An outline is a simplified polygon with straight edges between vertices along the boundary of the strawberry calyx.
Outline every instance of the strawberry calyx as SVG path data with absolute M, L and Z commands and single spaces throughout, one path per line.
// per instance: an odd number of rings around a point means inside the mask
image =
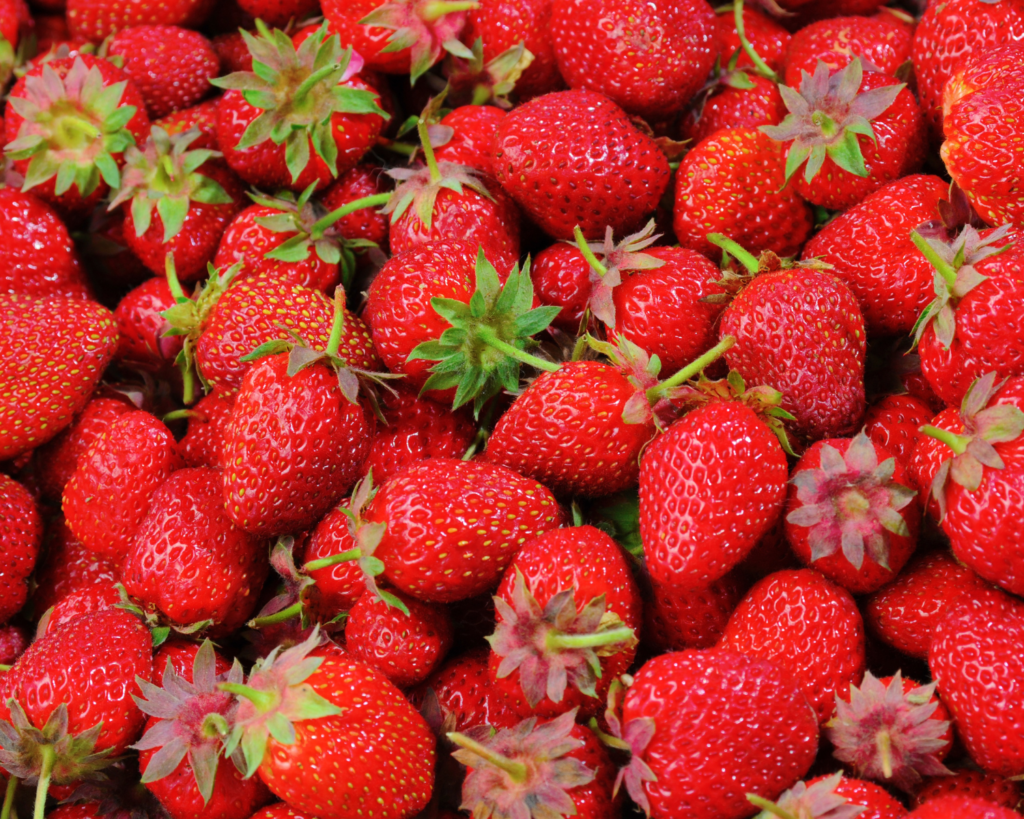
M 132 757 L 117 762 L 106 768 L 93 779 L 84 782 L 62 803 L 66 804 L 89 803 L 95 806 L 95 816 L 113 819 L 171 819 L 170 815 L 151 792 L 140 781 L 140 774 L 132 763 Z
M 123 584 L 118 583 L 117 586 L 121 599 L 117 607 L 136 616 L 144 623 L 151 633 L 154 648 L 158 648 L 166 642 L 172 632 L 187 637 L 194 637 L 214 625 L 213 620 L 208 619 L 189 624 L 181 624 L 171 622 L 153 607 L 144 608 L 129 596 Z
M 525 578 L 517 568 L 511 605 L 500 596 L 493 597 L 498 617 L 494 634 L 487 638 L 494 653 L 502 658 L 496 673 L 502 679 L 518 669 L 522 690 L 531 708 L 546 697 L 552 702 L 561 702 L 568 684 L 589 696 L 596 696 L 595 683 L 601 675 L 600 657 L 610 656 L 636 645 L 637 639 L 632 629 L 624 625 L 617 615 L 606 610 L 605 594 L 594 597 L 582 610 L 577 611 L 574 586 L 560 591 L 542 608 L 526 584 Z
M 634 681 L 628 674 L 612 681 L 608 692 L 605 722 L 608 727 L 608 733 L 601 730 L 596 718 L 592 718 L 589 724 L 591 728 L 610 750 L 627 756 L 626 762 L 619 768 L 612 792 L 616 796 L 624 783 L 632 800 L 650 817 L 651 807 L 643 783 L 657 781 L 657 776 L 643 758 L 643 754 L 653 737 L 656 729 L 655 719 L 648 717 L 635 718 L 624 724 L 620 717 L 621 711 L 620 697 Z
M 258 37 L 242 30 L 242 35 L 253 58 L 253 72 L 237 72 L 210 81 L 218 88 L 241 91 L 247 103 L 263 112 L 248 125 L 235 149 L 242 151 L 270 140 L 276 145 L 285 145 L 287 167 L 294 183 L 310 160 L 310 142 L 317 154 L 336 177 L 338 150 L 333 131 L 333 115 L 338 114 L 375 114 L 386 119 L 390 116 L 379 107 L 375 92 L 349 87 L 345 84 L 362 69 L 363 61 L 351 48 L 342 50 L 338 35 L 329 36 L 326 23 L 296 49 L 291 37 L 280 29 L 269 30 L 257 19 Z
M 757 276 L 781 270 L 797 269 L 816 270 L 830 270 L 834 265 L 817 258 L 802 260 L 780 257 L 772 251 L 766 250 L 756 257 L 736 242 L 722 234 L 709 232 L 706 237 L 709 242 L 722 250 L 722 259 L 721 266 L 723 278 L 716 282 L 726 292 L 706 296 L 700 300 L 712 304 L 725 304 L 734 299 L 745 286 Z
M 467 60 L 451 54 L 446 63 L 446 74 L 451 88 L 455 89 L 460 98 L 468 96 L 468 105 L 492 105 L 507 110 L 513 107 L 509 97 L 523 73 L 533 62 L 535 57 L 522 40 L 489 61 L 484 60 L 482 38 L 478 37 L 471 46 L 472 59 Z
M 150 228 L 154 207 L 164 225 L 163 243 L 167 243 L 181 231 L 192 201 L 204 204 L 226 204 L 233 201 L 221 185 L 211 178 L 200 173 L 200 168 L 211 159 L 221 156 L 220 152 L 207 149 L 188 150 L 188 146 L 201 135 L 197 127 L 172 137 L 160 126 L 154 125 L 142 150 L 133 145 L 127 148 L 120 186 L 108 208 L 112 210 L 129 201 L 136 234 L 141 237 Z
M 910 504 L 917 492 L 894 481 L 895 457 L 879 462 L 874 444 L 862 430 L 851 442 L 844 454 L 826 442 L 820 449 L 820 468 L 799 471 L 792 480 L 797 489 L 797 504 L 785 519 L 792 524 L 807 528 L 812 562 L 841 551 L 848 562 L 857 570 L 862 567 L 866 550 L 873 561 L 888 570 L 889 534 L 909 537 L 909 529 L 900 511 Z
M 977 271 L 975 265 L 1008 250 L 1012 243 L 996 246 L 1012 230 L 1009 224 L 991 231 L 985 238 L 969 223 L 951 243 L 934 236 L 926 236 L 915 230 L 910 234 L 913 243 L 935 268 L 934 285 L 936 297 L 925 309 L 914 326 L 913 335 L 915 343 L 919 342 L 926 328 L 932 326 L 937 338 L 947 350 L 951 347 L 956 331 L 955 304 L 988 278 Z
M 573 709 L 555 719 L 538 725 L 536 716 L 529 718 L 512 727 L 496 731 L 492 728 L 479 739 L 464 733 L 451 732 L 446 736 L 461 748 L 451 754 L 469 768 L 462 790 L 462 809 L 499 819 L 551 819 L 556 816 L 567 816 L 576 814 L 576 806 L 568 791 L 589 784 L 597 775 L 580 760 L 566 755 L 584 746 L 584 740 L 572 736 L 577 709 Z
M 1005 463 L 992 445 L 1016 440 L 1024 431 L 1024 411 L 1010 404 L 989 405 L 992 398 L 1006 381 L 996 383 L 997 373 L 991 372 L 976 380 L 965 395 L 960 408 L 960 418 L 964 428 L 960 434 L 928 424 L 921 427 L 920 432 L 946 444 L 953 452 L 952 456 L 943 460 L 932 482 L 931 493 L 940 507 L 940 521 L 946 510 L 946 486 L 950 479 L 971 493 L 980 488 L 984 467 L 1003 470 Z
M 837 694 L 836 699 L 837 711 L 824 730 L 834 746 L 833 755 L 841 761 L 851 765 L 858 776 L 893 785 L 906 792 L 911 792 L 924 776 L 950 775 L 949 771 L 936 756 L 948 743 L 949 721 L 932 718 L 939 704 L 934 694 L 937 683 L 914 687 L 905 692 L 900 671 L 887 682 L 874 677 L 868 670 L 860 687 L 851 684 L 849 702 Z
M 835 792 L 843 777 L 841 770 L 821 781 L 809 785 L 802 780 L 786 791 L 774 803 L 755 794 L 747 794 L 747 798 L 754 806 L 762 809 L 755 819 L 849 819 L 853 819 L 869 809 L 861 805 L 851 804 L 847 798 Z
M 861 58 L 856 57 L 843 69 L 833 74 L 825 63 L 819 60 L 812 76 L 803 70 L 800 91 L 781 84 L 778 89 L 790 114 L 778 125 L 759 126 L 761 131 L 776 141 L 790 143 L 786 164 L 785 177 L 787 182 L 800 167 L 804 164 L 804 180 L 809 183 L 816 177 L 827 157 L 840 168 L 858 177 L 868 177 L 857 135 L 866 136 L 877 142 L 871 123 L 891 106 L 906 85 L 902 83 L 859 92 L 864 70 Z
M 967 194 L 954 181 L 950 183 L 948 199 L 939 199 L 936 209 L 938 218 L 924 222 L 915 230 L 926 239 L 936 239 L 942 242 L 951 243 L 958 237 L 964 227 L 970 226 L 978 230 L 986 229 L 987 225 L 976 212 Z
M 218 687 L 219 682 L 241 683 L 245 677 L 237 658 L 230 670 L 220 675 L 216 674 L 216 657 L 213 645 L 209 640 L 205 640 L 194 657 L 192 683 L 179 675 L 170 661 L 166 664 L 161 685 L 138 679 L 142 695 L 132 697 L 144 713 L 158 720 L 132 748 L 139 750 L 156 750 L 141 777 L 142 784 L 158 781 L 173 773 L 186 757 L 205 805 L 212 796 L 219 758 L 223 749 L 223 740 L 230 732 L 230 723 L 236 703 L 232 695 Z
M 60 196 L 75 185 L 82 196 L 87 196 L 97 188 L 101 179 L 113 189 L 120 185 L 119 162 L 114 159 L 135 142 L 126 125 L 136 113 L 136 107 L 120 103 L 127 85 L 127 80 L 107 85 L 98 66 L 90 66 L 78 55 L 64 79 L 48 64 L 44 65 L 40 76 L 26 76 L 24 97 L 10 96 L 8 103 L 24 120 L 15 139 L 5 147 L 6 155 L 15 160 L 30 160 L 21 189 L 26 191 L 56 176 L 55 193 Z

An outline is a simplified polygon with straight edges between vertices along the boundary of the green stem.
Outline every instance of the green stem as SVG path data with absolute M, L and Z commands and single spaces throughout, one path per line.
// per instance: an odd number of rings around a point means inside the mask
M 332 226 L 341 219 L 359 210 L 372 208 L 381 205 L 387 204 L 391 197 L 392 193 L 382 193 L 360 198 L 347 203 L 316 221 L 310 229 L 310 237 L 314 240 L 321 238 L 326 229 Z
M 516 360 L 547 372 L 555 372 L 560 369 L 560 365 L 541 359 L 515 347 L 500 339 L 490 327 L 480 327 L 478 331 L 478 338 L 489 346 L 498 351 L 503 353 Z
M 706 367 L 735 345 L 737 337 L 731 336 L 725 336 L 719 343 L 694 361 L 664 381 L 649 389 L 646 394 L 652 406 L 660 400 L 668 395 L 671 391 L 699 373 Z
M 0 672 L 7 672 L 11 670 L 12 666 L 4 664 L 0 664 Z
M 612 735 L 605 733 L 601 728 L 595 716 L 587 723 L 591 730 L 604 745 L 622 751 L 631 752 L 630 746 L 622 740 Z
M 165 260 L 165 272 L 168 285 L 173 297 L 179 303 L 189 300 L 182 288 L 176 272 L 176 268 L 173 253 L 168 253 Z
M 16 777 L 9 775 L 2 811 L 0 814 L 0 819 L 11 819 L 11 813 L 19 781 Z
M 195 381 L 196 383 L 195 373 L 192 366 L 185 362 L 182 369 L 183 387 L 183 393 L 182 402 L 186 405 L 191 405 L 195 400 Z
M 528 774 L 528 770 L 526 765 L 494 752 L 482 744 L 461 733 L 451 732 L 446 735 L 454 743 L 468 750 L 507 773 L 517 783 L 525 782 Z
M 418 147 L 397 141 L 384 139 L 383 138 L 378 140 L 377 146 L 389 151 L 407 156 L 412 156 L 416 151 Z
M 323 558 L 309 562 L 303 565 L 302 570 L 305 573 L 314 572 L 346 562 L 357 560 L 363 556 L 361 549 L 355 548 L 342 553 Z
M 42 761 L 36 793 L 34 812 L 34 819 L 44 819 L 46 802 L 51 777 L 56 757 L 54 746 L 44 745 L 39 748 Z
M 430 141 L 428 126 L 422 116 L 418 121 L 417 128 L 417 132 L 419 136 L 426 163 L 430 173 L 430 177 L 432 184 L 440 181 L 442 177 L 439 170 L 433 148 Z
M 279 697 L 273 693 L 260 691 L 240 683 L 223 682 L 218 685 L 218 689 L 246 699 L 253 703 L 261 713 L 267 713 L 277 706 Z
M 959 455 L 965 452 L 970 441 L 968 437 L 956 434 L 948 430 L 943 429 L 930 425 L 925 425 L 919 428 L 921 432 L 929 436 L 946 444 L 955 454 Z
M 600 276 L 604 276 L 607 272 L 607 268 L 596 256 L 590 248 L 585 238 L 579 225 L 575 225 L 573 233 L 578 248 L 588 263 Z
M 911 232 L 911 238 L 914 244 L 940 274 L 950 289 L 956 284 L 957 272 L 948 262 L 941 258 L 937 251 L 926 241 L 924 237 L 915 230 Z
M 344 301 L 345 297 L 342 289 L 338 289 L 335 294 L 334 303 L 334 313 L 331 333 L 325 351 L 326 355 L 330 357 L 336 357 L 338 352 L 345 326 Z
M 564 634 L 556 632 L 549 632 L 545 640 L 547 649 L 571 649 L 594 648 L 629 642 L 635 635 L 632 628 L 624 627 L 588 634 Z
M 303 604 L 299 601 L 273 614 L 255 618 L 249 621 L 247 625 L 252 628 L 258 629 L 267 626 L 282 623 L 299 616 L 302 612 Z
M 754 794 L 747 794 L 745 798 L 755 806 L 781 819 L 796 819 L 792 813 L 765 799 Z
M 734 7 L 734 15 L 738 38 L 744 51 L 751 60 L 758 72 L 764 77 L 774 82 L 778 82 L 778 76 L 764 61 L 756 51 L 746 36 L 743 18 L 743 0 L 735 0 Z
M 177 420 L 190 419 L 198 417 L 202 414 L 190 409 L 180 409 L 165 414 L 161 420 L 165 423 Z
M 307 77 L 294 92 L 291 100 L 293 104 L 302 101 L 312 88 L 330 74 L 336 72 L 342 65 L 338 63 L 333 63 L 324 66 Z
M 758 260 L 755 257 L 736 242 L 721 234 L 715 233 L 711 233 L 706 236 L 708 241 L 724 250 L 735 258 L 742 264 L 751 275 L 757 275 L 759 268 Z
M 451 13 L 473 10 L 479 7 L 479 3 L 474 0 L 435 0 L 426 4 L 419 16 L 427 23 L 435 21 L 441 17 Z

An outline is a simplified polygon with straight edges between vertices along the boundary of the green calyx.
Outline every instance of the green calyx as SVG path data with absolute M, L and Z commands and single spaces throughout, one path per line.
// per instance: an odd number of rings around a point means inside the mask
M 48 64 L 43 67 L 41 76 L 26 76 L 25 97 L 9 97 L 9 104 L 24 120 L 17 136 L 5 149 L 6 155 L 13 160 L 29 160 L 22 189 L 28 190 L 55 177 L 55 193 L 60 196 L 75 186 L 83 197 L 91 194 L 103 180 L 111 189 L 120 186 L 120 170 L 115 157 L 134 144 L 134 137 L 126 126 L 136 112 L 136 107 L 121 104 L 127 81 L 107 85 L 98 66 L 88 67 L 82 57 L 77 57 L 64 79 Z
M 503 287 L 495 270 L 480 248 L 476 268 L 476 289 L 468 304 L 454 299 L 434 298 L 430 302 L 434 310 L 452 325 L 438 340 L 421 343 L 410 353 L 408 360 L 437 361 L 421 391 L 456 389 L 453 407 L 457 408 L 472 400 L 477 417 L 485 403 L 503 389 L 513 391 L 519 388 L 520 363 L 524 363 L 549 372 L 557 370 L 559 365 L 536 357 L 526 351 L 528 347 L 536 345 L 533 336 L 547 328 L 560 309 L 552 306 L 533 308 L 533 285 L 529 276 L 529 259 L 521 270 L 516 264 Z
M 197 127 L 171 137 L 162 127 L 154 125 L 144 147 L 130 146 L 125 153 L 125 162 L 120 185 L 109 207 L 111 210 L 130 200 L 131 214 L 137 236 L 142 236 L 150 229 L 154 208 L 160 217 L 164 228 L 162 242 L 167 243 L 181 231 L 192 201 L 204 204 L 226 204 L 233 201 L 220 184 L 198 171 L 210 159 L 221 156 L 219 152 L 206 149 L 188 150 L 188 146 L 201 135 Z
M 513 106 L 509 98 L 525 70 L 533 63 L 536 56 L 525 47 L 525 43 L 521 41 L 487 62 L 484 58 L 482 38 L 477 37 L 471 48 L 472 59 L 459 63 L 453 60 L 448 75 L 453 84 L 472 86 L 471 105 L 493 105 L 507 110 Z
M 257 20 L 258 36 L 241 31 L 253 59 L 253 72 L 237 72 L 210 82 L 223 89 L 240 91 L 250 105 L 263 111 L 245 130 L 236 148 L 240 152 L 269 140 L 285 147 L 287 167 L 294 183 L 310 161 L 310 145 L 336 176 L 338 151 L 334 137 L 332 119 L 335 114 L 375 114 L 386 119 L 390 116 L 379 107 L 376 93 L 349 87 L 346 83 L 362 66 L 361 59 L 354 56 L 351 48 L 342 50 L 338 35 L 328 36 L 326 23 L 296 49 L 289 35 L 278 29 L 271 31 Z

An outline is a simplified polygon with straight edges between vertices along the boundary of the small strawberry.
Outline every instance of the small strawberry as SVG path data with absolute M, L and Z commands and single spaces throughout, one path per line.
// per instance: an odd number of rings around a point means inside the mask
M 657 653 L 683 650 L 689 648 L 699 649 L 710 648 L 718 642 L 730 615 L 745 593 L 742 577 L 736 570 L 704 587 L 693 589 L 651 581 L 651 593 L 644 596 L 644 624 L 641 633 L 643 642 L 654 648 Z
M 335 223 L 338 232 L 345 240 L 371 242 L 383 250 L 387 250 L 388 222 L 386 216 L 373 206 L 364 205 L 357 208 L 352 206 L 370 201 L 369 197 L 375 197 L 387 193 L 390 188 L 386 176 L 380 167 L 363 163 L 342 174 L 332 185 L 325 190 L 320 198 L 321 205 L 332 213 L 343 207 L 350 211 Z
M 108 36 L 129 27 L 143 25 L 170 25 L 192 28 L 198 27 L 203 23 L 214 4 L 209 0 L 174 0 L 155 6 L 145 6 L 120 0 L 67 0 L 67 21 L 74 37 L 99 43 Z
M 129 292 L 119 301 L 114 313 L 120 336 L 116 360 L 130 368 L 151 373 L 159 377 L 168 378 L 174 373 L 174 364 L 182 349 L 183 342 L 180 337 L 165 334 L 169 325 L 163 313 L 175 306 L 176 300 L 166 279 L 162 277 L 155 277 L 147 280 Z
M 757 64 L 746 48 L 745 41 L 764 64 L 773 71 L 779 71 L 783 66 L 791 37 L 790 33 L 772 17 L 760 10 L 737 2 L 734 6 L 726 6 L 716 9 L 717 21 L 723 61 L 727 61 L 736 52 L 741 52 L 736 67 L 749 67 Z M 738 10 L 743 33 L 741 38 L 737 17 Z
M 843 69 L 857 56 L 872 70 L 896 77 L 898 69 L 910 60 L 912 33 L 893 22 L 860 16 L 840 16 L 812 23 L 796 32 L 787 50 L 784 79 L 786 85 L 795 88 L 799 86 L 803 72 L 813 74 L 819 60 L 832 71 Z
M 887 395 L 869 406 L 863 420 L 865 433 L 878 446 L 890 452 L 904 468 L 908 470 L 914 448 L 921 436 L 918 428 L 929 422 L 934 416 L 934 412 L 925 402 L 910 395 Z M 908 473 L 906 477 L 908 481 L 913 482 L 912 476 Z
M 983 799 L 975 799 L 970 797 L 950 795 L 938 797 L 925 803 L 906 815 L 906 819 L 945 819 L 954 815 L 960 819 L 1015 819 L 1020 815 L 1016 811 L 993 804 Z
M 812 780 L 799 782 L 773 802 L 754 794 L 748 794 L 747 798 L 754 806 L 764 809 L 758 815 L 758 819 L 780 816 L 800 817 L 804 819 L 885 819 L 901 819 L 906 813 L 905 809 L 883 789 L 863 780 L 846 778 L 841 771 L 829 776 L 822 776 Z
M 734 68 L 734 62 L 741 52 L 736 52 L 727 66 L 718 76 L 708 80 L 685 116 L 680 127 L 681 136 L 696 144 L 722 129 L 746 128 L 755 129 L 762 125 L 777 125 L 786 117 L 786 109 L 776 82 L 758 74 L 748 73 Z
M 234 405 L 234 397 L 215 390 L 202 398 L 187 411 L 188 426 L 186 434 L 180 441 L 180 450 L 183 461 L 187 467 L 206 467 L 220 469 L 224 467 L 223 450 L 226 431 Z
M 460 733 L 477 726 L 486 725 L 496 728 L 511 728 L 520 721 L 520 717 L 510 708 L 508 700 L 497 691 L 488 670 L 489 649 L 479 647 L 449 660 L 411 694 L 411 700 L 424 711 L 427 700 L 432 696 L 436 700 L 442 722 Z
M 153 125 L 159 126 L 172 136 L 188 131 L 194 128 L 201 134 L 193 144 L 193 148 L 217 149 L 216 128 L 218 103 L 217 99 L 211 99 L 193 106 L 183 109 L 154 120 Z
M 31 638 L 25 628 L 14 625 L 0 626 L 0 663 L 11 665 L 21 656 L 31 643 Z
M 0 474 L 0 536 L 4 544 L 3 564 L 0 570 L 0 623 L 5 623 L 23 607 L 28 595 L 27 579 L 36 563 L 43 531 L 42 522 L 33 497 L 25 487 L 6 475 Z
M 61 517 L 57 517 L 49 525 L 43 551 L 37 564 L 32 604 L 34 611 L 41 613 L 76 591 L 98 585 L 110 585 L 118 582 L 120 574 L 119 564 L 83 546 L 74 536 Z
M 435 157 L 438 162 L 449 162 L 470 167 L 487 176 L 493 176 L 492 146 L 499 124 L 505 119 L 506 111 L 492 105 L 467 105 L 454 108 L 429 129 Z
M 584 317 L 590 318 L 588 311 L 593 290 L 593 267 L 575 244 L 555 242 L 534 255 L 531 273 L 537 299 L 543 305 L 558 306 L 561 312 L 551 321 L 554 327 L 574 335 L 580 330 Z
M 912 807 L 917 807 L 936 798 L 949 795 L 964 796 L 987 801 L 1011 809 L 1020 809 L 1022 794 L 1018 782 L 970 768 L 952 769 L 951 774 L 926 779 L 912 796 L 911 803 Z

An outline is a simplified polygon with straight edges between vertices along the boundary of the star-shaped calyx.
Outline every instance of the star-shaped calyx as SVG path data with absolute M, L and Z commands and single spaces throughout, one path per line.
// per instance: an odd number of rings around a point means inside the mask
M 954 181 L 950 183 L 948 199 L 940 199 L 936 204 L 937 218 L 924 222 L 915 229 L 924 239 L 934 239 L 947 243 L 953 242 L 960 234 L 964 227 L 970 226 L 978 230 L 986 229 L 987 225 L 975 211 L 972 204 L 964 191 Z
M 819 61 L 812 76 L 803 70 L 800 91 L 781 84 L 778 89 L 790 114 L 778 125 L 761 126 L 760 130 L 776 141 L 790 143 L 785 170 L 786 181 L 805 163 L 804 178 L 808 183 L 817 175 L 827 157 L 843 170 L 860 177 L 868 176 L 857 135 L 877 140 L 871 123 L 892 105 L 905 84 L 895 84 L 859 93 L 863 75 L 863 65 L 860 58 L 854 58 L 847 67 L 833 74 L 825 62 Z
M 906 792 L 911 792 L 924 776 L 948 775 L 952 773 L 939 761 L 951 744 L 950 721 L 934 717 L 940 705 L 934 695 L 936 683 L 921 686 L 903 679 L 900 672 L 890 679 L 877 679 L 868 671 L 860 687 L 850 685 L 849 700 L 836 696 L 837 713 L 824 729 L 834 747 L 833 756 L 852 767 L 857 776 L 893 785 Z
M 625 756 L 626 760 L 619 768 L 612 793 L 617 794 L 624 783 L 630 798 L 649 816 L 652 809 L 643 783 L 657 781 L 657 776 L 643 759 L 643 754 L 656 732 L 656 721 L 650 717 L 640 717 L 624 723 L 621 717 L 621 697 L 632 681 L 632 677 L 625 675 L 612 682 L 608 692 L 605 722 L 608 728 L 608 733 L 602 731 L 596 718 L 592 718 L 589 724 L 591 728 L 611 751 Z
M 961 405 L 960 418 L 964 428 L 959 434 L 929 424 L 921 428 L 921 432 L 946 444 L 953 452 L 953 456 L 943 460 L 932 482 L 931 493 L 939 505 L 942 518 L 946 510 L 946 488 L 949 478 L 971 493 L 979 489 L 984 473 L 984 467 L 1003 469 L 1005 464 L 993 445 L 1016 440 L 1024 431 L 1024 411 L 1010 404 L 990 404 L 992 398 L 1005 382 L 997 382 L 997 374 L 992 372 L 976 380 L 966 394 Z
M 847 798 L 837 793 L 836 789 L 842 780 L 843 772 L 839 772 L 810 785 L 802 781 L 783 793 L 776 802 L 770 802 L 755 794 L 748 794 L 747 798 L 753 805 L 762 809 L 755 819 L 854 819 L 868 809 L 861 805 L 851 804 Z
M 488 61 L 484 60 L 482 38 L 477 38 L 471 47 L 472 59 L 467 60 L 450 54 L 445 64 L 445 74 L 453 94 L 459 101 L 474 105 L 493 105 L 507 110 L 513 107 L 509 98 L 522 74 L 532 63 L 535 58 L 522 41 Z

